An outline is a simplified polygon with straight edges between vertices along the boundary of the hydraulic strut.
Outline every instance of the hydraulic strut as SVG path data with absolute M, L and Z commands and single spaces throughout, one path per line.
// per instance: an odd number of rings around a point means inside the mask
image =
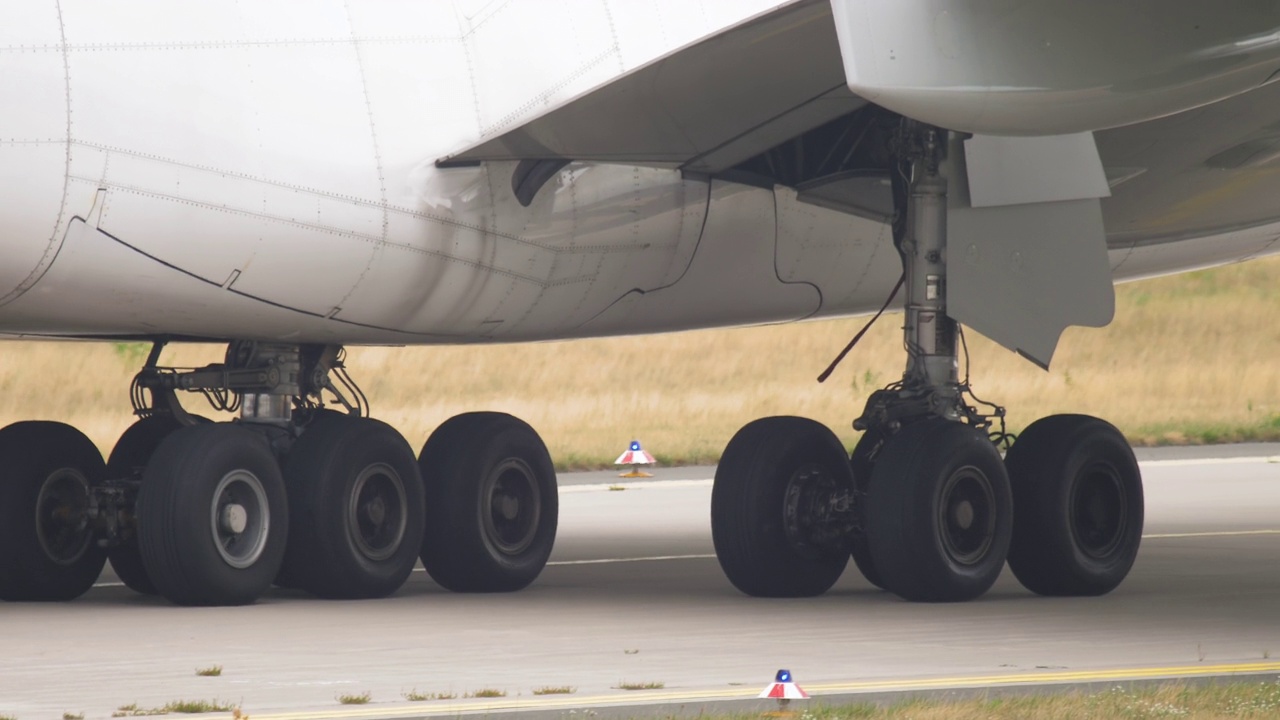
M 906 295 L 904 337 L 907 359 L 902 380 L 871 395 L 863 413 L 854 423 L 855 430 L 876 429 L 893 433 L 907 422 L 931 416 L 964 421 L 981 428 L 989 426 L 991 417 L 1003 417 L 1003 408 L 996 408 L 993 416 L 984 415 L 964 401 L 969 386 L 959 378 L 960 328 L 947 313 L 947 216 L 949 180 L 956 167 L 953 158 L 960 153 L 960 139 L 953 133 L 904 119 L 897 142 L 897 181 L 905 186 L 897 201 L 903 223 L 901 232 L 895 232 L 895 239 L 903 264 Z

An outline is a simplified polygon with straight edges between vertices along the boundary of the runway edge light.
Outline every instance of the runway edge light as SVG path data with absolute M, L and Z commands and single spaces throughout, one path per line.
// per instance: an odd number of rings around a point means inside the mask
M 808 699 L 809 695 L 804 690 L 794 683 L 790 670 L 780 669 L 776 674 L 774 682 L 770 683 L 757 697 L 761 699 L 776 699 L 781 707 L 785 707 L 792 699 Z
M 633 440 L 626 451 L 621 454 L 615 462 L 615 465 L 630 465 L 632 469 L 619 475 L 624 478 L 641 478 L 652 477 L 652 474 L 639 470 L 639 465 L 650 465 L 655 463 L 654 457 L 642 448 L 638 440 Z

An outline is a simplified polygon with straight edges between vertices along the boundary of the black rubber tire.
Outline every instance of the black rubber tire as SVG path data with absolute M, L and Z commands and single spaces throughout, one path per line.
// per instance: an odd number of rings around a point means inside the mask
M 457 415 L 438 427 L 423 446 L 419 461 L 426 494 L 426 523 L 421 558 L 428 573 L 439 585 L 456 592 L 508 592 L 525 588 L 539 576 L 552 552 L 558 520 L 558 495 L 554 468 L 545 444 L 529 424 L 504 413 L 482 412 Z M 527 491 L 523 502 L 515 503 L 515 518 L 494 519 L 494 494 L 499 484 Z M 501 522 L 517 532 L 515 542 L 498 536 L 502 531 L 493 523 Z
M 141 418 L 133 423 L 121 436 L 115 445 L 107 461 L 107 477 L 120 478 L 135 472 L 142 473 L 156 449 L 165 438 L 183 426 L 170 415 L 162 414 Z M 117 576 L 130 589 L 145 595 L 155 595 L 159 593 L 148 576 L 137 543 L 136 535 L 131 532 L 121 543 L 108 551 L 108 558 Z
M 254 602 L 269 586 L 281 566 L 288 534 L 288 506 L 281 472 L 264 436 L 234 424 L 216 423 L 182 428 L 168 436 L 157 449 L 146 467 L 137 504 L 139 547 L 148 574 L 162 596 L 180 605 L 242 605 Z M 257 522 L 251 512 L 247 526 L 262 534 L 260 549 L 250 552 L 236 544 L 228 548 L 217 538 L 215 503 L 219 485 L 230 480 L 235 490 L 248 503 L 258 503 L 266 522 Z M 227 557 L 232 555 L 245 566 L 236 568 Z M 254 482 L 262 494 L 260 498 L 250 491 Z M 247 537 L 251 549 L 260 544 Z
M 850 456 L 850 466 L 861 505 L 859 509 L 862 519 L 863 535 L 852 538 L 851 555 L 856 567 L 865 579 L 876 588 L 884 590 L 884 586 L 875 567 L 865 534 L 866 520 L 866 501 L 868 497 L 874 464 L 873 451 L 877 456 L 882 443 L 882 434 L 875 430 L 868 430 L 863 434 Z
M 53 422 L 36 421 L 15 423 L 0 430 L 0 466 L 5 470 L 0 482 L 0 599 L 11 601 L 67 601 L 85 594 L 99 577 L 105 563 L 105 553 L 95 542 L 94 532 L 83 511 L 89 506 L 88 488 L 100 483 L 106 470 L 99 451 L 85 435 L 69 425 Z M 58 509 L 71 510 L 79 521 L 60 527 L 54 513 Z M 41 541 L 42 528 L 57 535 Z M 51 492 L 60 492 L 61 498 L 50 497 Z
M 797 417 L 768 417 L 751 422 L 738 431 L 728 444 L 717 467 L 711 498 L 711 528 L 717 559 L 730 582 L 745 594 L 758 597 L 813 597 L 830 590 L 843 572 L 850 556 L 847 545 L 824 547 L 803 543 L 787 531 L 786 495 L 793 482 L 817 472 L 818 481 L 852 487 L 853 480 L 843 445 L 829 429 L 814 421 Z
M 874 466 L 867 511 L 868 539 L 872 558 L 886 589 L 907 600 L 922 602 L 951 602 L 971 600 L 987 592 L 1004 567 L 1012 531 L 1012 500 L 1007 473 L 997 450 L 984 433 L 960 422 L 932 419 L 912 424 L 887 440 Z M 949 527 L 944 515 L 954 520 L 967 507 L 972 516 Z
M 309 425 L 291 449 L 283 471 L 289 500 L 290 532 L 283 565 L 276 583 L 284 582 L 323 598 L 354 599 L 386 597 L 401 587 L 416 565 L 422 542 L 424 523 L 424 494 L 419 468 L 413 450 L 396 429 L 380 421 L 327 412 Z M 350 515 L 358 482 L 369 501 L 379 501 L 390 522 L 376 528 L 383 536 L 370 539 L 362 535 L 360 520 Z M 379 493 L 372 499 L 367 492 Z
M 1111 592 L 1125 579 L 1135 560 L 1141 540 L 1144 515 L 1143 489 L 1139 467 L 1129 444 L 1115 427 L 1099 418 L 1083 415 L 1055 415 L 1036 421 L 1017 437 L 1005 460 L 1012 484 L 1015 513 L 1012 543 L 1007 561 L 1016 578 L 1030 591 L 1047 596 L 1095 596 Z M 1081 506 L 1088 501 L 1096 514 L 1086 517 Z

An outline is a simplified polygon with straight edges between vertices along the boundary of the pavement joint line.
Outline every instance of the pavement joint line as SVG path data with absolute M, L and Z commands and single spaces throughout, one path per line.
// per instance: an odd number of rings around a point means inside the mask
M 822 699 L 822 694 L 842 694 L 961 688 L 1142 680 L 1280 673 L 1280 662 L 1246 662 L 1242 663 L 1183 665 L 1095 670 L 1082 670 L 890 680 L 875 680 L 841 683 L 805 683 L 805 687 L 815 699 Z M 423 704 L 275 713 L 251 713 L 260 720 L 333 720 L 470 714 L 502 711 L 650 705 L 675 702 L 733 700 L 755 698 L 758 691 L 752 688 L 736 689 L 713 689 L 636 694 L 632 696 L 600 695 L 569 698 L 522 698 L 496 702 L 433 704 L 426 708 Z

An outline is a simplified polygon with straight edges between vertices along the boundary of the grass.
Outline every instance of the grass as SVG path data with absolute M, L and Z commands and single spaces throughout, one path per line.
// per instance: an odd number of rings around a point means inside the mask
M 451 700 L 457 697 L 456 693 L 449 692 L 419 693 L 416 689 L 401 694 L 405 700 L 413 702 L 440 700 Z
M 85 716 L 83 712 L 79 713 L 63 712 L 62 716 L 62 720 L 84 720 Z
M 360 694 L 346 694 L 338 695 L 336 698 L 339 703 L 345 705 L 361 705 L 368 704 L 371 700 L 371 692 L 365 692 Z
M 152 716 L 179 713 L 180 714 L 195 714 L 217 712 L 230 712 L 238 709 L 233 704 L 220 701 L 216 700 L 178 700 L 169 702 L 162 706 L 150 708 L 141 707 L 136 703 L 119 706 L 116 711 L 112 713 L 112 717 L 123 717 Z
M 739 427 L 756 418 L 780 413 L 811 417 L 833 428 L 848 447 L 858 440 L 850 426 L 871 390 L 901 377 L 901 315 L 888 315 L 877 324 L 825 385 L 813 379 L 864 322 L 862 318 L 669 335 L 500 346 L 352 348 L 346 363 L 370 397 L 374 415 L 398 428 L 414 446 L 420 446 L 434 428 L 450 416 L 473 410 L 500 410 L 520 416 L 540 431 L 560 469 L 607 468 L 632 439 L 639 439 L 665 465 L 713 462 Z M 1068 328 L 1048 374 L 973 333 L 969 333 L 974 391 L 1009 408 L 1012 431 L 1050 413 L 1085 412 L 1111 420 L 1135 443 L 1149 445 L 1280 439 L 1280 327 L 1264 319 L 1280 301 L 1280 257 L 1119 286 L 1116 319 L 1107 329 Z M 21 342 L 0 347 L 0 425 L 23 419 L 56 419 L 76 425 L 107 453 L 130 421 L 128 386 L 143 351 L 132 344 Z M 221 360 L 223 347 L 177 346 L 165 350 L 163 363 L 197 365 Z M 216 418 L 197 396 L 189 396 L 190 409 Z
M 486 688 L 467 693 L 463 696 L 466 698 L 497 698 L 506 697 L 507 693 L 503 690 L 489 688 Z
M 629 690 L 627 691 L 644 690 L 661 689 L 665 687 L 665 683 L 660 681 L 638 682 L 619 681 L 618 685 L 613 689 Z
M 218 665 L 213 665 L 208 667 L 195 669 L 196 675 L 203 677 L 218 677 L 222 675 L 222 666 Z
M 168 703 L 164 707 L 167 712 L 173 713 L 194 714 L 213 712 L 231 712 L 235 706 L 229 703 L 220 702 L 216 700 L 211 701 L 199 700 L 190 701 L 184 700 L 179 700 Z
M 952 701 L 907 700 L 883 707 L 868 703 L 825 707 L 820 701 L 791 704 L 796 720 L 843 720 L 856 718 L 870 720 L 1072 720 L 1079 718 L 1146 720 L 1177 718 L 1183 720 L 1215 720 L 1231 718 L 1271 718 L 1280 715 L 1280 682 L 1196 685 L 1171 684 L 1130 688 L 1120 686 L 1098 693 L 1069 692 L 985 697 Z M 772 706 L 767 711 L 729 716 L 706 716 L 705 720 L 743 720 L 775 716 Z
M 578 688 L 570 686 L 545 686 L 532 689 L 532 693 L 539 696 L 544 695 L 571 694 L 575 693 Z

